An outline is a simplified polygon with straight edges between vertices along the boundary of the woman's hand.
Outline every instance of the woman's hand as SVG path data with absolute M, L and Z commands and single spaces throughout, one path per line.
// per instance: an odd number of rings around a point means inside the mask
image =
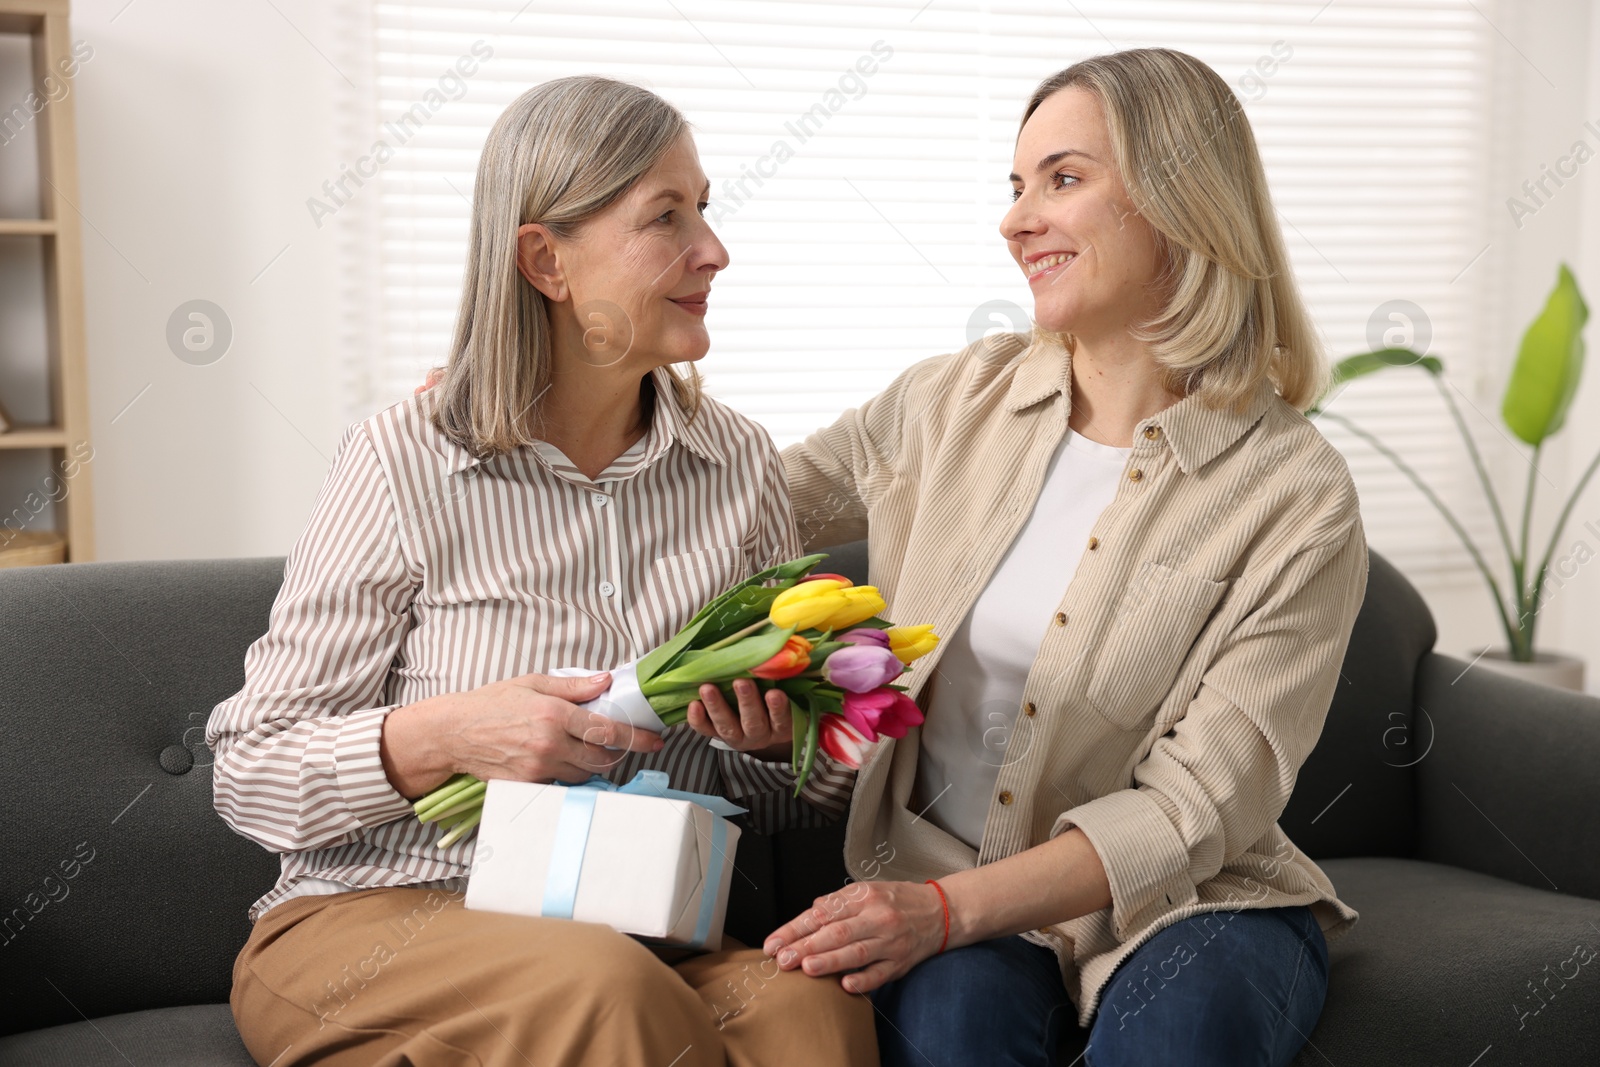
M 732 710 L 717 685 L 708 683 L 700 687 L 702 700 L 692 701 L 687 708 L 687 723 L 698 733 L 709 738 L 719 739 L 735 750 L 746 752 L 755 757 L 772 761 L 786 760 L 792 753 L 792 723 L 788 696 L 776 688 L 767 691 L 764 703 L 756 682 L 751 679 L 736 679 L 733 684 L 740 708 Z
M 929 884 L 899 881 L 858 882 L 815 900 L 813 907 L 771 934 L 762 948 L 784 970 L 799 968 L 807 975 L 818 976 L 844 971 L 858 971 L 841 978 L 841 986 L 849 993 L 866 993 L 907 973 L 914 965 L 936 954 L 945 938 L 944 908 L 937 889 Z
M 498 778 L 529 782 L 582 782 L 616 764 L 628 751 L 653 752 L 664 746 L 660 735 L 606 718 L 577 705 L 608 690 L 611 675 L 604 673 L 592 676 L 562 677 L 530 674 L 459 693 L 438 696 L 393 710 L 385 719 L 379 750 L 390 781 L 402 795 L 413 798 L 424 794 L 460 771 L 483 779 Z

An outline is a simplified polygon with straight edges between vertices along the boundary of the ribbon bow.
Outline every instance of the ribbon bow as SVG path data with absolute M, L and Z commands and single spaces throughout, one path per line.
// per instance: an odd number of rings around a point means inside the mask
M 670 789 L 668 775 L 664 771 L 641 769 L 622 787 L 598 774 L 583 783 L 567 787 L 558 818 L 540 913 L 547 917 L 572 918 L 575 906 L 577 890 L 597 796 L 603 791 L 689 801 L 722 817 L 713 821 L 711 842 L 712 852 L 702 884 L 700 906 L 691 947 L 706 948 L 726 854 L 727 829 L 723 818 L 747 811 L 723 797 Z
M 669 788 L 669 776 L 665 771 L 646 769 L 637 770 L 632 780 L 620 786 L 601 775 L 595 774 L 587 781 L 568 789 L 590 789 L 636 795 L 646 795 L 692 802 L 706 808 L 719 816 L 727 817 L 744 813 L 748 810 L 723 797 L 678 790 Z

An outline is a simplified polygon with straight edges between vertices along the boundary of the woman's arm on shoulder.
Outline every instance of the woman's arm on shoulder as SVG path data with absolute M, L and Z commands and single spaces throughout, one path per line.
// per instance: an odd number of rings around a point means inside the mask
M 918 428 L 920 384 L 962 356 L 961 352 L 924 359 L 899 374 L 884 391 L 842 414 L 836 421 L 783 450 L 782 457 L 798 532 L 805 548 L 859 540 L 867 535 L 867 513 L 903 464 L 913 434 Z

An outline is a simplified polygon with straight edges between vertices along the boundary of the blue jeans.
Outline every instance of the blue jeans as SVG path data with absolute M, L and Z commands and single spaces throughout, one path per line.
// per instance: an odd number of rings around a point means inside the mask
M 1327 987 L 1328 959 L 1326 941 L 1309 907 L 1303 905 L 1198 914 L 1160 930 L 1118 966 L 1102 992 L 1081 1064 L 1094 1067 L 1285 1067 L 1302 1047 L 1320 1015 Z M 966 1067 L 970 1066 L 1047 1067 L 1057 1064 L 1064 1037 L 1076 1026 L 1076 1010 L 1066 994 L 1055 953 L 1014 936 L 962 947 L 928 959 L 901 978 L 872 993 L 883 1067 Z

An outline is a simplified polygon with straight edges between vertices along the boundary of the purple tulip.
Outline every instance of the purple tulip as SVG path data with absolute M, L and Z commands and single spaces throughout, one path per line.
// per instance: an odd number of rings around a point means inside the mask
M 897 677 L 905 670 L 904 666 L 891 650 L 868 644 L 838 649 L 828 656 L 822 667 L 824 677 L 830 683 L 852 693 L 865 693 L 878 688 Z
M 890 642 L 886 630 L 869 627 L 861 627 L 848 630 L 843 633 L 834 635 L 833 639 L 838 641 L 865 646 L 872 646 L 884 648 L 890 648 Z

